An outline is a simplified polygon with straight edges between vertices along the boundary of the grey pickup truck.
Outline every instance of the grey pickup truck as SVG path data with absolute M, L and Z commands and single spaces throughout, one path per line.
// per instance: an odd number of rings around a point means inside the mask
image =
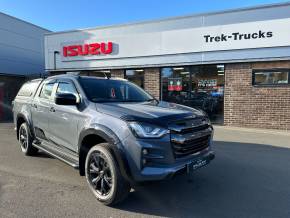
M 123 200 L 131 190 L 132 185 L 147 181 L 154 181 L 167 179 L 179 172 L 195 170 L 208 164 L 215 156 L 211 148 L 213 133 L 213 128 L 206 114 L 200 110 L 176 104 L 157 100 L 135 84 L 123 79 L 90 77 L 70 74 L 65 74 L 29 81 L 22 86 L 13 103 L 14 121 L 22 152 L 26 155 L 34 155 L 40 150 L 61 160 L 79 170 L 80 176 L 85 176 L 89 187 L 99 201 L 107 205 L 112 205 Z

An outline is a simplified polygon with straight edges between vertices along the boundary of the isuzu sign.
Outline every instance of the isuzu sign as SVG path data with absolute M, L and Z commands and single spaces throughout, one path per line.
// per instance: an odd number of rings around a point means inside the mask
M 63 56 L 66 57 L 80 56 L 95 55 L 104 55 L 111 54 L 113 49 L 113 43 L 111 42 L 98 42 L 100 43 L 96 43 L 73 45 L 63 46 Z

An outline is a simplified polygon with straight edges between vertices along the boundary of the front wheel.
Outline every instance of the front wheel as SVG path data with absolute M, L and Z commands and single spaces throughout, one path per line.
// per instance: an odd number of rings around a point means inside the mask
M 116 161 L 109 149 L 109 144 L 105 143 L 101 143 L 92 147 L 89 151 L 86 160 L 85 169 L 86 179 L 88 183 L 90 188 L 96 197 L 99 201 L 106 205 L 113 205 L 125 199 L 129 193 L 131 188 L 129 183 L 124 178 L 121 174 L 120 170 Z

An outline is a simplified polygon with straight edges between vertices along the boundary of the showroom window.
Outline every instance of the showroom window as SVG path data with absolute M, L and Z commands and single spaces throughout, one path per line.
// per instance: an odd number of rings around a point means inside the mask
M 184 99 L 188 94 L 190 91 L 190 67 L 169 67 L 167 68 L 161 68 L 162 90 L 162 100 L 169 101 L 169 102 L 182 103 Z
M 218 123 L 223 123 L 224 92 L 224 65 L 221 64 L 217 65 L 189 66 L 183 66 L 169 67 L 161 68 L 161 99 L 165 101 L 172 102 L 188 106 L 194 108 L 201 109 L 206 112 L 207 112 L 213 122 Z
M 288 69 L 271 69 L 269 70 L 253 70 L 253 85 L 281 85 L 290 84 L 290 76 L 289 78 L 290 70 Z
M 144 69 L 131 69 L 129 70 L 125 70 L 125 76 L 124 74 L 125 79 L 126 79 L 134 83 L 144 89 Z

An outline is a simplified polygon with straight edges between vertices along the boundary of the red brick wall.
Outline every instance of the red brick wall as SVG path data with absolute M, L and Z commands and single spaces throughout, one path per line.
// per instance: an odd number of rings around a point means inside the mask
M 235 64 L 228 64 L 225 68 L 225 84 L 224 121 L 225 125 L 234 126 L 249 127 L 260 128 L 275 129 L 290 130 L 290 86 L 270 87 L 254 87 L 252 84 L 252 69 L 260 69 L 283 68 L 290 68 L 290 61 L 280 61 L 278 62 L 263 62 L 257 63 Z
M 159 68 L 147 68 L 145 69 L 144 78 L 144 89 L 156 98 L 159 99 L 160 97 L 160 75 Z

